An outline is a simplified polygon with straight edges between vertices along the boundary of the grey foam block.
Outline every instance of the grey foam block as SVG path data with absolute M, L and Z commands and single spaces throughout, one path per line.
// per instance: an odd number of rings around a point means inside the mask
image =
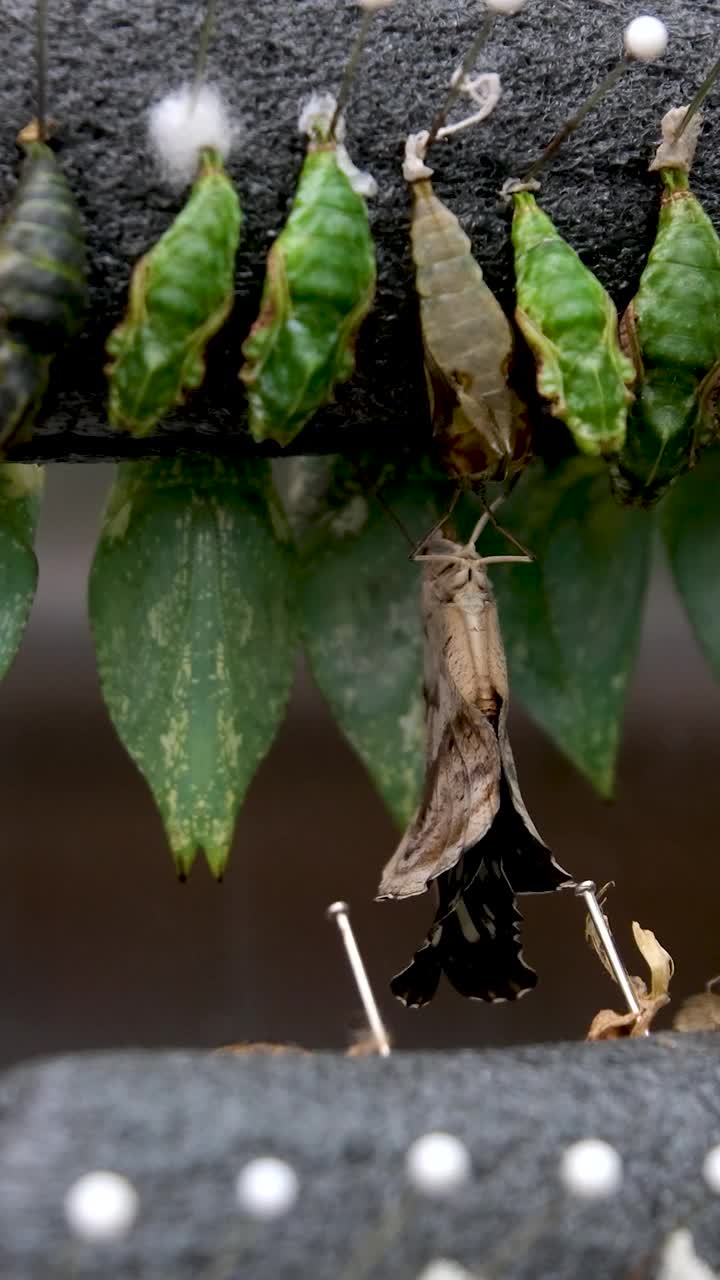
M 104 417 L 103 339 L 122 314 L 131 265 L 165 229 L 180 203 L 164 190 L 145 151 L 144 115 L 148 105 L 169 88 L 191 76 L 202 6 L 185 0 L 91 0 L 55 0 L 50 7 L 50 110 L 57 123 L 63 165 L 80 202 L 89 237 L 93 312 L 87 331 L 57 368 L 45 423 L 33 443 L 16 457 L 77 458 L 128 456 L 186 447 L 242 453 L 252 447 L 244 427 L 244 402 L 237 376 L 241 343 L 257 313 L 267 249 L 284 222 L 302 159 L 303 145 L 296 128 L 298 104 L 312 89 L 337 88 L 358 17 L 356 6 L 330 0 L 246 0 L 242 7 L 220 2 L 209 64 L 212 78 L 225 91 L 242 132 L 229 166 L 247 215 L 237 269 L 237 302 L 231 321 L 212 346 L 206 386 L 149 441 L 132 442 L 108 433 Z M 400 173 L 404 136 L 428 124 L 480 22 L 478 0 L 400 0 L 378 18 L 348 110 L 348 143 L 355 160 L 376 175 L 381 190 L 371 209 L 380 271 L 376 306 L 359 336 L 357 375 L 311 424 L 295 447 L 304 451 L 422 446 L 429 432 L 408 241 L 408 198 Z M 436 191 L 460 216 L 490 284 L 509 311 L 513 304 L 508 212 L 497 195 L 505 178 L 524 172 L 568 114 L 618 59 L 624 23 L 637 12 L 636 0 L 534 0 L 513 19 L 498 19 L 478 66 L 501 72 L 503 99 L 491 121 L 436 149 Z M 718 19 L 716 0 L 668 0 L 657 10 L 670 26 L 671 48 L 659 64 L 635 67 L 561 152 L 543 178 L 542 200 L 561 230 L 623 306 L 632 295 L 653 237 L 658 202 L 656 181 L 646 170 L 667 108 L 688 101 L 716 54 Z M 0 201 L 10 195 L 18 168 L 13 136 L 33 113 L 33 0 L 5 0 L 0 11 L 3 72 L 0 82 Z M 716 223 L 720 220 L 719 150 L 713 141 L 720 121 L 720 92 L 709 106 L 693 184 Z
M 137 1052 L 61 1058 L 15 1068 L 0 1079 L 0 1273 L 4 1280 L 87 1280 L 101 1277 L 176 1280 L 300 1280 L 359 1280 L 366 1276 L 411 1280 L 439 1256 L 508 1280 L 627 1280 L 655 1274 L 655 1256 L 668 1230 L 689 1223 L 703 1258 L 720 1264 L 720 1210 L 699 1176 L 704 1155 L 720 1138 L 720 1062 L 715 1035 L 660 1034 L 646 1041 L 560 1045 L 485 1052 L 397 1054 L 389 1059 L 344 1059 L 336 1055 L 239 1056 L 193 1052 Z M 62 1212 L 63 1193 L 78 1176 L 97 1167 L 124 1173 L 136 1184 L 142 1204 L 137 1227 L 125 1242 L 111 1247 L 71 1246 Z M 443 1203 L 406 1197 L 404 1154 L 415 1137 L 438 1128 L 463 1138 L 472 1156 L 472 1180 Z M 565 1145 L 591 1135 L 615 1144 L 625 1164 L 622 1194 L 604 1203 L 578 1204 L 560 1193 L 556 1168 Z M 244 1162 L 269 1153 L 291 1162 L 301 1181 L 296 1208 L 278 1223 L 252 1224 L 234 1209 L 233 1183 Z M 390 1221 L 399 1196 L 405 1198 L 403 1220 L 393 1235 Z

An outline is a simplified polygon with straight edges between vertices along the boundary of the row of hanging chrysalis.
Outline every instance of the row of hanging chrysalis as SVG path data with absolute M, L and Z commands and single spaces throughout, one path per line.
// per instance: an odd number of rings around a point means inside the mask
M 243 348 L 252 434 L 287 444 L 353 368 L 353 337 L 371 305 L 376 275 L 364 196 L 372 190 L 372 180 L 355 170 L 342 146 L 342 121 L 333 98 L 315 95 L 301 116 L 301 128 L 311 140 L 289 221 L 271 250 L 260 314 Z M 108 339 L 111 424 L 144 435 L 203 378 L 206 342 L 223 324 L 233 303 L 234 259 L 240 232 L 240 204 L 222 165 L 233 133 L 219 95 L 202 83 L 200 72 L 193 87 L 168 96 L 151 114 L 151 137 L 171 180 L 196 179 L 188 203 L 166 233 L 134 269 L 127 315 Z M 433 195 L 424 158 L 429 144 L 487 116 L 497 100 L 500 81 L 491 75 L 471 81 L 467 72 L 488 32 L 487 20 L 450 89 L 470 93 L 480 107 L 466 122 L 442 127 L 451 99 L 429 133 L 410 137 L 405 172 L 414 192 L 413 236 L 434 423 L 449 471 L 478 480 L 505 473 L 523 462 L 527 451 L 523 407 L 505 379 L 512 357 L 513 331 L 486 285 L 456 219 Z M 607 294 L 538 208 L 528 182 L 508 185 L 513 200 L 519 325 L 538 359 L 538 386 L 584 452 L 617 454 L 623 447 L 630 385 L 638 374 L 616 344 L 614 307 Z M 587 404 L 586 370 L 575 352 L 553 340 L 566 296 L 583 299 L 588 327 L 595 325 L 604 402 Z M 16 356 L 17 368 L 30 367 L 17 399 L 21 412 L 8 415 L 6 438 L 31 425 L 47 379 L 50 355 L 38 373 L 38 352 L 29 344 Z M 664 51 L 664 29 L 657 20 L 641 18 L 628 25 L 625 35 L 626 56 L 605 83 L 610 84 L 631 58 L 648 59 Z M 436 288 L 438 264 L 422 259 L 434 247 L 423 231 L 422 210 L 444 221 L 446 258 L 463 276 L 463 288 Z M 474 276 L 473 316 L 468 316 L 467 370 L 458 364 L 452 310 Z M 40 139 L 27 140 L 29 170 L 35 178 L 51 166 L 52 156 Z M 598 89 L 549 146 L 546 159 L 600 96 Z M 616 468 L 619 491 L 633 498 L 632 460 Z M 359 37 L 347 70 L 351 75 L 372 10 L 383 5 L 367 4 Z M 496 6 L 514 12 L 520 5 L 515 1 Z M 72 201 L 64 187 L 66 214 Z M 81 244 L 76 217 L 73 236 Z M 54 165 L 56 183 L 64 181 Z

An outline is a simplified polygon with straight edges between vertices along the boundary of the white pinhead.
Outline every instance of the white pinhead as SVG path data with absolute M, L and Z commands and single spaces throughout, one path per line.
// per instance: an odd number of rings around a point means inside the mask
M 296 1172 L 286 1161 L 273 1157 L 259 1157 L 246 1164 L 237 1177 L 235 1190 L 237 1203 L 241 1210 L 255 1218 L 268 1221 L 284 1215 L 293 1208 L 299 1193 L 299 1182 Z
M 472 1171 L 471 1159 L 467 1148 L 463 1142 L 451 1134 L 443 1132 L 430 1132 L 413 1141 L 406 1154 L 406 1174 L 414 1190 L 426 1196 L 442 1198 L 451 1194 L 470 1179 Z
M 480 1280 L 478 1276 L 473 1277 L 463 1266 L 451 1260 L 445 1259 L 438 1259 L 431 1262 L 425 1267 L 416 1280 Z
M 81 1176 L 67 1191 L 64 1201 L 64 1212 L 69 1228 L 76 1237 L 88 1243 L 109 1243 L 117 1241 L 127 1234 L 135 1222 L 139 1209 L 139 1198 L 131 1182 L 123 1176 L 109 1171 L 94 1171 Z
M 519 11 L 525 4 L 527 0 L 485 0 L 486 4 L 486 8 L 492 12 L 508 15 L 512 15 Z
M 716 1194 L 720 1194 L 720 1145 L 717 1145 L 708 1150 L 703 1161 L 702 1170 L 703 1177 L 709 1189 Z
M 629 57 L 643 61 L 650 61 L 660 57 L 664 54 L 667 48 L 669 36 L 667 26 L 659 19 L 649 15 L 641 15 L 632 20 L 625 28 L 624 37 L 624 45 L 626 53 Z
M 619 1190 L 622 1180 L 622 1159 L 616 1149 L 608 1143 L 599 1139 L 584 1139 L 568 1146 L 562 1154 L 559 1171 L 560 1180 L 570 1194 L 585 1200 L 603 1199 L 614 1194 Z

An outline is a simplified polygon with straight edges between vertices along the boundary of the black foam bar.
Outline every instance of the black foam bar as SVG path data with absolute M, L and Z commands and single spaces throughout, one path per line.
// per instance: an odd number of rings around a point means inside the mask
M 206 385 L 150 439 L 136 442 L 109 432 L 105 419 L 104 340 L 123 312 L 131 264 L 163 233 L 180 202 L 164 190 L 145 149 L 145 111 L 164 91 L 191 77 L 202 5 L 183 0 L 94 0 L 90 5 L 56 0 L 50 6 L 49 108 L 57 126 L 63 165 L 81 206 L 90 245 L 93 313 L 86 332 L 56 368 L 47 413 L 31 444 L 15 451 L 16 458 L 89 460 L 173 451 L 179 447 L 242 454 L 257 452 L 244 428 L 244 395 L 237 379 L 241 343 L 257 314 L 267 249 L 285 220 L 304 150 L 296 128 L 298 105 L 311 89 L 337 88 L 358 20 L 357 6 L 327 0 L 245 0 L 241 7 L 220 0 L 209 60 L 210 77 L 224 90 L 241 130 L 230 166 L 245 212 L 234 315 L 212 346 Z M 377 19 L 348 110 L 348 145 L 356 162 L 376 175 L 380 193 L 371 206 L 379 269 L 377 302 L 359 337 L 357 374 L 294 443 L 293 452 L 383 449 L 425 441 L 429 432 L 408 239 L 408 198 L 400 170 L 405 135 L 427 126 L 480 22 L 479 0 L 398 0 Z M 499 18 L 477 68 L 499 71 L 504 98 L 490 121 L 438 147 L 433 156 L 437 192 L 460 215 L 490 284 L 509 311 L 513 305 L 508 213 L 497 193 L 506 177 L 522 174 L 566 117 L 619 58 L 623 25 L 639 8 L 628 0 L 533 0 L 514 18 Z M 716 55 L 719 22 L 715 0 L 666 0 L 659 11 L 671 29 L 670 50 L 657 65 L 636 65 L 557 157 L 542 179 L 543 206 L 622 306 L 632 295 L 653 237 L 658 202 L 656 178 L 646 172 L 666 109 L 687 102 Z M 34 113 L 33 0 L 7 0 L 0 9 L 0 202 L 10 197 L 17 172 L 16 133 Z M 720 224 L 719 147 L 720 91 L 709 106 L 693 182 L 709 213 Z
M 189 1280 L 246 1277 L 256 1280 L 415 1280 L 431 1260 L 449 1258 L 478 1274 L 512 1280 L 626 1280 L 657 1275 L 656 1255 L 669 1231 L 681 1224 L 691 1228 L 700 1255 L 714 1267 L 720 1262 L 720 1222 L 716 1200 L 701 1178 L 702 1158 L 720 1138 L 720 1071 L 716 1036 L 665 1034 L 643 1041 L 543 1046 L 481 1052 L 399 1053 L 388 1059 L 345 1059 L 333 1054 L 240 1057 L 199 1052 L 127 1053 L 69 1057 L 17 1067 L 0 1078 L 0 1272 L 5 1280 L 95 1280 L 99 1277 Z M 141 1199 L 137 1226 L 123 1243 L 103 1248 L 72 1245 L 62 1211 L 63 1196 L 74 1179 L 96 1168 L 119 1172 L 132 1179 Z M 430 1130 L 446 1130 L 465 1141 L 473 1164 L 469 1182 L 442 1203 L 407 1196 L 404 1156 L 411 1141 Z M 301 1194 L 293 1211 L 271 1224 L 250 1223 L 234 1206 L 234 1181 L 245 1162 L 266 1154 L 289 1161 L 299 1178 Z M 604 1138 L 618 1149 L 625 1167 L 621 1191 L 606 1201 L 582 1204 L 561 1192 L 557 1162 L 567 1144 L 586 1137 Z M 377 1234 L 401 1197 L 406 1200 L 402 1224 L 378 1249 Z

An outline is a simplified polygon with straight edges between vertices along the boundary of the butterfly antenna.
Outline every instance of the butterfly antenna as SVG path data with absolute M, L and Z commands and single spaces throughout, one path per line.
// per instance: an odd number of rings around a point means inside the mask
M 499 523 L 494 515 L 495 509 L 508 499 L 520 478 L 521 473 L 517 472 L 510 480 L 506 487 L 505 492 L 491 504 L 488 503 L 483 485 L 480 496 L 488 516 L 490 523 L 497 532 L 530 559 L 535 560 L 533 553 L 527 548 L 506 528 Z
M 413 550 L 417 545 L 412 538 L 406 527 L 382 496 L 380 489 L 370 478 L 364 468 L 358 464 L 356 470 L 369 497 L 374 498 L 385 514 L 397 528 L 403 538 Z
M 675 135 L 675 141 L 679 139 L 713 87 L 720 74 L 720 57 L 711 69 L 707 76 L 700 86 L 691 102 Z

